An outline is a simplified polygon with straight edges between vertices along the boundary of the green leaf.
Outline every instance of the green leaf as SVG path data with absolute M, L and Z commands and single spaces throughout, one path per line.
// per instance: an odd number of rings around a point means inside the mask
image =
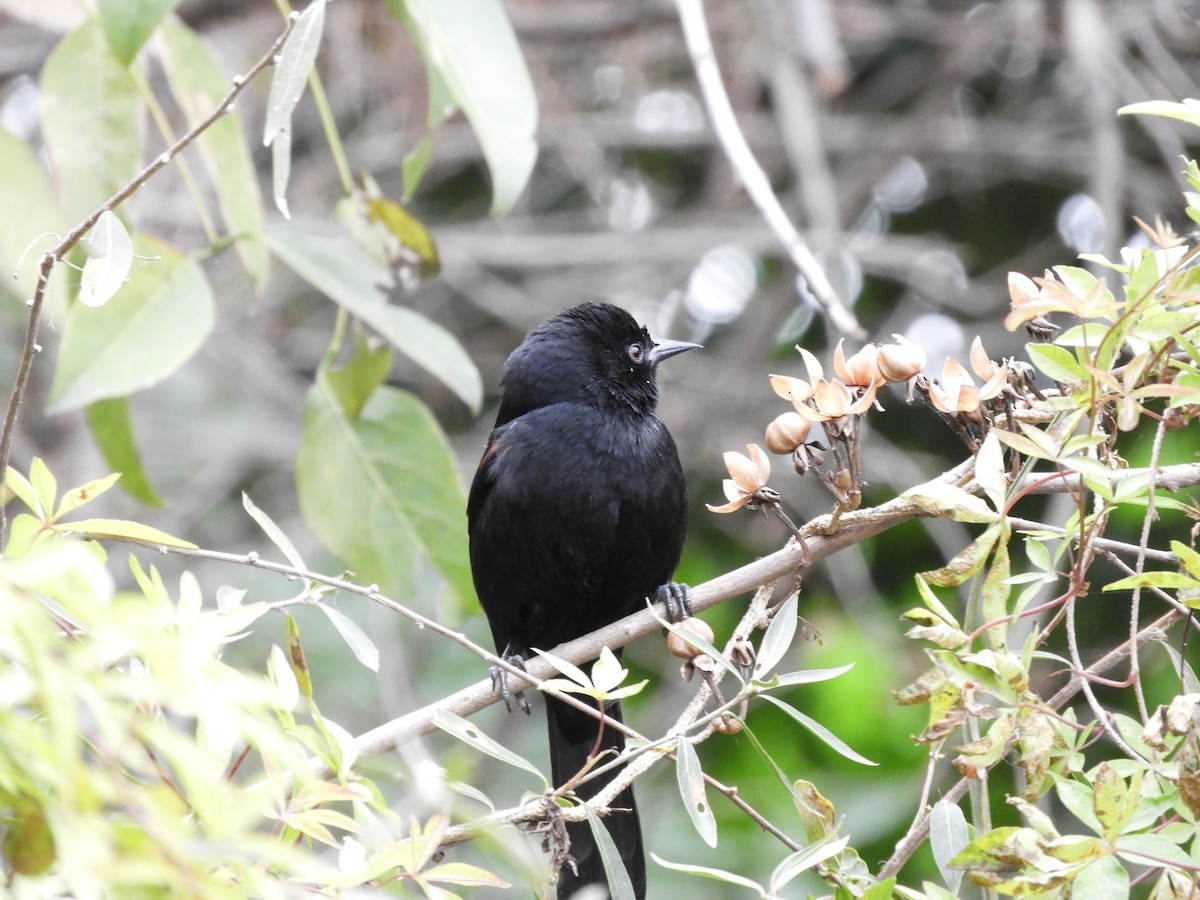
M 358 248 L 347 242 L 330 240 L 287 228 L 267 231 L 267 244 L 280 260 L 314 287 L 371 327 L 392 345 L 444 383 L 475 412 L 482 404 L 482 380 L 473 362 L 450 332 L 412 310 L 386 302 L 386 292 L 393 279 L 392 274 L 372 261 Z
M 778 707 L 802 725 L 838 753 L 850 760 L 868 766 L 878 765 L 855 751 L 839 738 L 822 725 L 790 705 L 768 694 L 762 694 L 763 699 Z
M 265 284 L 269 264 L 268 251 L 262 239 L 263 219 L 262 199 L 254 164 L 238 110 L 230 110 L 202 134 L 197 142 L 228 230 L 237 238 L 236 249 L 243 265 L 259 289 Z M 161 58 L 168 84 L 189 125 L 194 126 L 211 114 L 229 91 L 229 81 L 206 46 L 184 23 L 173 17 L 165 22 L 161 30 Z
M 1117 853 L 1135 864 L 1144 865 L 1151 863 L 1162 865 L 1164 860 L 1167 864 L 1189 868 L 1194 866 L 1195 862 L 1183 848 L 1163 835 L 1154 833 L 1123 835 L 1117 841 Z
M 98 479 L 93 480 L 70 490 L 64 494 L 54 514 L 54 519 L 56 520 L 93 500 L 105 492 L 121 477 L 119 473 L 114 473 Z
M 118 539 L 128 539 L 142 543 L 190 549 L 197 549 L 195 544 L 175 537 L 164 532 L 137 522 L 103 518 L 95 518 L 59 523 L 59 529 L 79 535 L 95 539 L 113 538 Z
M 22 795 L 15 803 L 6 803 L 6 828 L 1 847 L 6 865 L 14 872 L 26 876 L 36 876 L 45 873 L 54 863 L 57 856 L 53 834 L 43 806 Z
M 65 230 L 63 217 L 48 179 L 30 147 L 0 127 L 0 271 L 8 275 L 17 274 L 16 282 L 6 281 L 4 291 L 11 290 L 24 300 L 32 297 L 37 279 L 41 253 L 50 248 L 56 241 L 55 235 Z M 55 296 L 63 267 L 58 267 L 51 283 L 50 296 Z
M 1165 589 L 1195 589 L 1200 588 L 1200 581 L 1184 573 L 1164 571 L 1153 571 L 1126 577 L 1110 583 L 1103 587 L 1103 591 L 1131 590 L 1138 587 L 1155 587 Z
M 481 147 L 493 181 L 492 214 L 498 216 L 510 211 L 524 188 L 536 162 L 538 150 L 535 138 L 538 110 L 532 82 L 501 0 L 461 0 L 452 4 L 436 0 L 405 0 L 404 9 L 410 25 L 417 33 L 417 44 L 422 48 L 429 68 L 436 71 L 470 122 Z
M 707 800 L 703 772 L 695 748 L 685 735 L 680 735 L 676 743 L 676 771 L 678 787 L 682 801 L 692 823 L 700 837 L 709 847 L 716 848 L 718 841 L 716 819 Z
M 128 68 L 164 17 L 178 5 L 179 0 L 97 0 L 97 10 L 100 22 L 113 54 L 120 63 Z
M 1045 343 L 1028 343 L 1025 348 L 1030 361 L 1042 372 L 1055 381 L 1070 384 L 1089 380 L 1088 374 L 1071 352 L 1063 347 Z
M 1200 579 L 1200 553 L 1182 542 L 1173 539 L 1170 544 L 1172 551 L 1176 556 L 1187 572 L 1195 578 Z
M 143 467 L 134 437 L 128 398 L 118 397 L 88 404 L 85 413 L 92 436 L 108 467 L 121 475 L 119 486 L 130 496 L 149 507 L 159 508 L 163 507 L 163 500 L 150 482 Z
M 168 245 L 146 236 L 134 239 L 135 254 L 155 258 L 139 264 L 120 293 L 101 308 L 92 309 L 76 303 L 69 313 L 50 396 L 50 409 L 56 413 L 79 408 L 98 400 L 126 395 L 158 383 L 181 367 L 201 346 L 213 327 L 214 301 L 205 274 L 195 262 Z
M 430 411 L 411 394 L 386 386 L 375 389 L 364 405 L 356 401 L 362 412 L 356 417 L 348 414 L 346 398 L 360 378 L 359 367 L 374 364 L 358 352 L 340 370 L 323 363 L 306 400 L 296 474 L 301 511 L 325 547 L 364 580 L 378 584 L 392 596 L 407 597 L 413 593 L 419 558 L 427 556 L 462 600 L 473 596 L 463 519 L 465 502 L 452 451 Z
M 534 764 L 490 738 L 469 721 L 444 709 L 439 708 L 434 710 L 431 720 L 432 724 L 478 750 L 500 761 L 533 774 L 541 780 L 545 789 L 549 789 L 550 783 L 538 768 Z
M 274 147 L 278 152 L 272 157 L 275 163 L 274 196 L 277 207 L 285 217 L 291 217 L 285 195 L 290 156 L 291 118 L 295 107 L 302 95 L 315 62 L 324 28 L 327 0 L 313 0 L 297 18 L 277 58 L 270 88 L 264 126 L 263 146 Z
M 102 205 L 136 174 L 143 141 L 142 100 L 133 76 L 113 55 L 98 22 L 91 20 L 63 38 L 44 64 L 41 80 L 42 127 L 69 222 L 80 221 Z
M 1130 892 L 1130 881 L 1128 873 L 1118 860 L 1109 854 L 1086 865 L 1072 881 L 1070 897 L 1074 900 L 1127 900 Z
M 36 502 L 35 511 L 43 521 L 50 521 L 52 516 L 57 496 L 57 483 L 55 477 L 41 458 L 36 456 L 31 460 L 29 481 L 34 491 Z
M 1102 829 L 1095 815 L 1094 810 L 1093 790 L 1088 786 L 1072 779 L 1054 775 L 1055 789 L 1060 802 L 1086 826 L 1097 834 L 1102 833 Z

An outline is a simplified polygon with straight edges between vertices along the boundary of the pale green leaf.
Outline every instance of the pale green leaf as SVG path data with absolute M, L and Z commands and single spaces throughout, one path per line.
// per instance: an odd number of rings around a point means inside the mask
M 243 265 L 259 288 L 265 283 L 269 262 L 267 250 L 262 240 L 263 212 L 261 192 L 239 112 L 231 109 L 200 136 L 197 145 L 214 188 L 228 231 L 237 238 L 236 249 Z M 171 16 L 165 21 L 160 31 L 163 67 L 172 93 L 183 111 L 189 126 L 194 126 L 209 116 L 229 91 L 229 81 L 203 42 L 181 21 Z
M 532 82 L 501 0 L 460 0 L 454 4 L 436 0 L 406 0 L 403 7 L 417 33 L 429 67 L 436 70 L 472 125 L 492 177 L 493 189 L 492 213 L 497 216 L 509 211 L 526 185 L 537 158 L 538 148 L 535 140 L 538 112 Z
M 1130 893 L 1130 881 L 1128 873 L 1118 860 L 1109 854 L 1090 863 L 1082 868 L 1071 884 L 1071 900 L 1127 900 Z
M 56 520 L 91 501 L 108 490 L 121 477 L 120 473 L 115 473 L 93 480 L 67 491 L 62 497 L 54 514 Z
M 1186 99 L 1181 102 L 1158 100 L 1138 102 L 1119 107 L 1117 111 L 1118 115 L 1128 115 L 1135 114 L 1154 115 L 1177 119 L 1196 126 L 1200 126 L 1200 100 L 1192 99 Z
M 375 389 L 357 417 L 348 417 L 340 388 L 355 381 L 354 368 L 371 362 L 357 355 L 339 370 L 322 366 L 305 404 L 296 473 L 301 512 L 325 547 L 362 580 L 380 585 L 388 595 L 410 597 L 421 557 L 430 560 L 462 600 L 473 596 L 464 523 L 465 499 L 449 444 L 430 411 L 411 394 L 386 386 Z
M 196 263 L 173 248 L 147 236 L 134 239 L 135 254 L 149 258 L 136 266 L 122 291 L 100 309 L 73 305 L 66 325 L 54 380 L 50 390 L 51 409 L 56 412 L 79 408 L 97 400 L 125 395 L 154 385 L 176 371 L 200 348 L 214 325 L 214 300 L 205 275 Z
M 96 518 L 60 523 L 58 527 L 62 530 L 82 536 L 97 539 L 111 538 L 132 540 L 142 543 L 190 549 L 196 549 L 196 545 L 141 523 L 115 519 Z
M 839 667 L 801 670 L 783 674 L 771 679 L 770 683 L 771 687 L 779 687 L 822 682 L 838 677 L 854 667 L 854 662 Z
M 30 147 L 0 127 L 0 271 L 6 278 L 0 281 L 6 291 L 10 290 L 23 300 L 32 297 L 38 275 L 40 256 L 57 242 L 58 233 L 63 232 L 65 223 L 56 198 L 46 175 Z M 57 267 L 51 283 L 52 296 L 58 293 L 64 268 Z M 10 276 L 18 275 L 14 282 Z
M 410 309 L 387 302 L 387 286 L 393 282 L 392 274 L 369 259 L 363 251 L 348 242 L 318 237 L 290 227 L 267 231 L 266 242 L 279 259 L 311 285 L 367 324 L 396 348 L 444 383 L 475 412 L 482 404 L 482 379 L 474 363 L 449 331 Z
M 137 173 L 143 140 L 143 101 L 132 75 L 113 55 L 99 23 L 93 19 L 63 38 L 48 58 L 42 71 L 41 84 L 42 127 L 67 217 L 72 222 L 81 221 L 112 196 Z

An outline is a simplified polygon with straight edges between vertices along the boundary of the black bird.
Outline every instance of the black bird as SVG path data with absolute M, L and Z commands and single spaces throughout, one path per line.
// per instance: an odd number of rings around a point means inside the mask
M 699 345 L 673 341 L 656 342 L 626 311 L 610 304 L 584 303 L 531 330 L 505 363 L 498 416 L 471 488 L 467 510 L 473 579 L 499 654 L 510 659 L 527 659 L 532 648 L 546 649 L 588 633 L 642 608 L 648 595 L 678 602 L 687 592 L 669 581 L 680 557 L 686 529 L 686 490 L 676 445 L 655 411 L 658 395 L 655 372 L 660 361 Z M 581 771 L 591 754 L 624 749 L 624 735 L 606 727 L 598 747 L 599 721 L 548 696 L 547 711 L 552 774 L 556 787 Z M 604 819 L 640 897 L 644 897 L 646 875 L 640 828 L 631 790 L 619 794 L 611 807 L 630 810 Z M 566 865 L 559 871 L 558 896 L 565 899 L 585 885 L 607 885 L 602 863 L 587 822 L 566 828 L 577 875 Z M 600 776 L 575 790 L 583 800 L 596 795 L 608 781 Z M 620 706 L 613 703 L 605 714 L 620 721 Z

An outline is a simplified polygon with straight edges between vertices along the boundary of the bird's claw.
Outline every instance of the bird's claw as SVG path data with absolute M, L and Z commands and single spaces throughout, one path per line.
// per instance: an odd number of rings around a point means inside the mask
M 664 604 L 667 619 L 671 624 L 675 624 L 693 615 L 689 586 L 678 582 L 669 582 L 656 589 L 655 600 Z
M 508 671 L 497 665 L 493 665 L 489 671 L 493 690 L 499 692 L 508 712 L 513 712 L 513 701 L 515 700 L 518 708 L 527 714 L 531 714 L 531 707 L 522 690 L 513 694 L 508 685 Z M 502 657 L 507 663 L 525 671 L 525 658 L 518 654 L 506 654 Z

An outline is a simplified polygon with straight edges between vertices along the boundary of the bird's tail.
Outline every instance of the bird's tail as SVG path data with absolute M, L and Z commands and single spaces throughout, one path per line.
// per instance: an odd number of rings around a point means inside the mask
M 605 755 L 601 765 L 613 756 L 605 751 L 621 752 L 625 745 L 624 734 L 606 725 L 598 749 L 596 743 L 598 720 L 551 697 L 547 697 L 547 716 L 553 781 L 557 787 L 580 772 L 593 752 Z M 637 898 L 645 898 L 646 874 L 641 830 L 632 790 L 626 788 L 609 806 L 629 812 L 613 812 L 601 820 L 611 836 L 630 876 Z M 588 823 L 580 822 L 567 825 L 571 856 L 575 862 L 577 874 L 567 864 L 559 871 L 558 898 L 565 900 L 587 885 L 608 886 L 600 854 Z M 583 800 L 591 799 L 610 782 L 612 775 L 599 777 L 577 787 L 574 792 Z M 622 722 L 620 704 L 613 703 L 605 709 L 608 716 Z

